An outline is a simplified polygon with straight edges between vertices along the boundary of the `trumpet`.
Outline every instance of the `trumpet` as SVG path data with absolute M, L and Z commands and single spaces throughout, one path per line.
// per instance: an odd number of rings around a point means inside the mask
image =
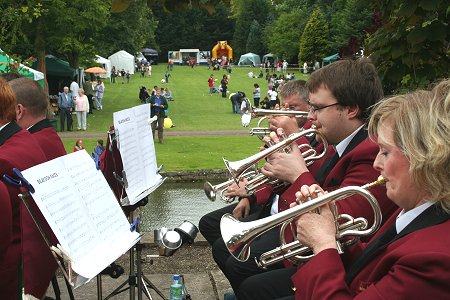
M 293 219 L 301 215 L 314 210 L 334 200 L 339 201 L 356 194 L 360 195 L 368 201 L 373 211 L 374 217 L 372 226 L 368 229 L 368 223 L 366 219 L 360 217 L 354 218 L 348 215 L 337 215 L 336 209 L 332 210 L 335 217 L 336 233 L 336 242 L 339 253 L 343 253 L 343 248 L 355 243 L 359 237 L 372 234 L 379 229 L 382 219 L 382 215 L 377 200 L 367 189 L 386 183 L 384 179 L 381 175 L 376 181 L 362 186 L 347 186 L 301 204 L 271 216 L 259 220 L 248 222 L 240 222 L 230 214 L 225 214 L 222 218 L 220 224 L 221 234 L 227 248 L 233 257 L 240 261 L 244 261 L 248 260 L 250 253 L 250 245 L 257 237 L 271 229 L 283 224 L 283 229 L 287 228 Z M 303 245 L 298 239 L 288 244 L 284 244 L 262 255 L 259 260 L 255 258 L 258 265 L 263 268 L 269 265 L 286 259 L 290 259 L 296 262 L 309 260 L 312 256 L 310 247 Z M 341 219 L 347 219 L 348 221 L 342 224 Z M 279 233 L 284 237 L 284 230 Z M 347 238 L 352 236 L 352 240 Z
M 234 201 L 235 197 L 225 196 L 224 194 L 228 187 L 236 181 L 233 178 L 222 183 L 218 184 L 214 186 L 209 182 L 205 182 L 203 188 L 206 195 L 209 200 L 214 201 L 218 198 L 216 197 L 219 196 L 222 201 L 226 203 L 231 203 Z M 250 180 L 259 174 L 259 172 L 255 171 L 248 171 L 250 172 L 246 172 L 243 176 Z
M 261 160 L 269 156 L 274 153 L 286 148 L 288 146 L 293 142 L 300 138 L 314 134 L 315 134 L 321 138 L 323 145 L 323 152 L 317 155 L 317 151 L 308 144 L 304 144 L 297 146 L 300 148 L 304 147 L 309 148 L 307 151 L 302 154 L 307 165 L 308 166 L 325 155 L 328 145 L 326 139 L 318 130 L 314 129 L 308 129 L 291 135 L 282 141 L 264 150 L 245 159 L 237 161 L 232 162 L 223 158 L 224 162 L 232 177 L 237 182 L 243 173 L 251 167 L 258 163 Z
M 250 100 L 244 97 L 243 102 L 245 102 L 245 106 L 242 106 L 241 115 L 241 122 L 243 127 L 248 127 L 252 118 L 268 115 L 289 115 L 294 116 L 300 118 L 307 118 L 309 112 L 303 111 L 280 110 L 261 109 L 252 107 Z

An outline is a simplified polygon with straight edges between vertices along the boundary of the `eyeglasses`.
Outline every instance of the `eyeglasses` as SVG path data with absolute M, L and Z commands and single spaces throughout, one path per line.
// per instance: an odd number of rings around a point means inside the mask
M 339 105 L 341 104 L 339 103 L 334 103 L 332 104 L 320 107 L 313 105 L 309 104 L 310 106 L 310 111 L 312 114 L 316 114 L 318 111 L 332 106 Z

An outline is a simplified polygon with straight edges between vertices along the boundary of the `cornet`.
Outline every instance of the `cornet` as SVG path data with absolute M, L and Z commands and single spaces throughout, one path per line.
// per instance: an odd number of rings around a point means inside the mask
M 348 215 L 338 215 L 334 209 L 336 232 L 336 242 L 339 253 L 343 252 L 343 248 L 356 242 L 359 237 L 372 234 L 379 229 L 382 219 L 382 215 L 377 200 L 368 190 L 373 187 L 379 185 L 384 184 L 385 180 L 380 176 L 376 181 L 365 185 L 361 187 L 357 186 L 352 186 L 344 187 L 271 216 L 259 220 L 248 222 L 240 222 L 230 214 L 225 214 L 222 218 L 220 224 L 221 234 L 227 248 L 233 257 L 240 261 L 244 261 L 248 260 L 250 253 L 250 244 L 258 237 L 269 230 L 285 223 L 284 229 L 294 218 L 318 208 L 332 201 L 339 201 L 356 194 L 360 195 L 366 199 L 372 208 L 374 215 L 372 227 L 368 228 L 368 221 L 360 217 L 355 219 Z M 296 239 L 293 243 L 282 245 L 273 250 L 263 254 L 257 264 L 262 267 L 287 259 L 295 258 L 298 261 L 306 261 L 312 257 L 311 253 L 312 249 L 304 245 Z M 349 219 L 346 223 L 342 224 L 339 222 L 343 219 Z M 284 236 L 284 231 L 280 231 L 280 235 Z M 355 237 L 348 241 L 347 237 Z M 310 254 L 306 256 L 300 256 L 305 254 Z
M 245 106 L 242 106 L 241 115 L 241 122 L 243 127 L 248 127 L 250 123 L 251 119 L 267 115 L 289 115 L 294 116 L 300 118 L 307 118 L 309 112 L 303 111 L 280 110 L 261 109 L 252 107 L 250 100 L 244 97 L 243 102 L 245 102 Z
M 204 191 L 209 200 L 214 201 L 216 200 L 218 195 L 222 201 L 226 203 L 230 203 L 234 201 L 235 197 L 225 196 L 224 194 L 229 186 L 235 182 L 234 178 L 221 183 L 214 186 L 209 182 L 205 182 L 204 185 Z M 250 180 L 254 177 L 260 173 L 256 171 L 247 171 L 243 176 Z
M 309 144 L 304 144 L 297 146 L 301 148 L 305 147 L 310 149 L 303 153 L 304 160 L 307 164 L 307 166 L 324 156 L 328 147 L 328 144 L 325 137 L 321 133 L 315 129 L 308 129 L 291 135 L 282 141 L 254 155 L 242 160 L 233 162 L 223 159 L 225 164 L 231 175 L 237 183 L 243 173 L 251 167 L 257 164 L 261 160 L 269 156 L 274 153 L 286 148 L 288 146 L 293 142 L 300 138 L 314 134 L 315 134 L 321 138 L 323 145 L 323 149 L 322 153 L 318 154 Z

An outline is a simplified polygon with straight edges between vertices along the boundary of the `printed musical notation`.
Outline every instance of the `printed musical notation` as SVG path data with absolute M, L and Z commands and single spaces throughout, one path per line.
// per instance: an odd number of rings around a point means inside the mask
M 128 185 L 126 189 L 128 200 L 131 206 L 149 194 L 152 187 L 158 184 L 161 179 L 156 173 L 157 166 L 155 150 L 151 128 L 148 122 L 150 114 L 150 104 L 145 104 L 117 112 L 113 115 L 115 129 L 119 132 L 119 137 L 118 142 L 124 170 L 126 174 Z
M 85 278 L 91 279 L 133 246 L 140 238 L 139 233 L 130 231 L 130 225 L 102 173 L 96 169 L 94 162 L 86 151 L 78 151 L 31 168 L 22 172 L 23 176 L 34 186 L 35 192 L 32 196 L 57 238 L 60 244 L 72 259 L 72 266 L 74 271 Z

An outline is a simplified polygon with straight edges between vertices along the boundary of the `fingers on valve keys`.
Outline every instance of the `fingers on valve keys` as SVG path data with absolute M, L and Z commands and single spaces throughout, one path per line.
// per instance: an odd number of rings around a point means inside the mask
M 296 198 L 296 203 L 299 205 L 305 202 L 307 202 L 324 194 L 324 192 L 321 187 L 316 184 L 314 184 L 310 186 L 306 185 L 303 185 L 300 190 L 295 194 Z M 317 209 L 313 212 L 319 213 L 321 212 Z

